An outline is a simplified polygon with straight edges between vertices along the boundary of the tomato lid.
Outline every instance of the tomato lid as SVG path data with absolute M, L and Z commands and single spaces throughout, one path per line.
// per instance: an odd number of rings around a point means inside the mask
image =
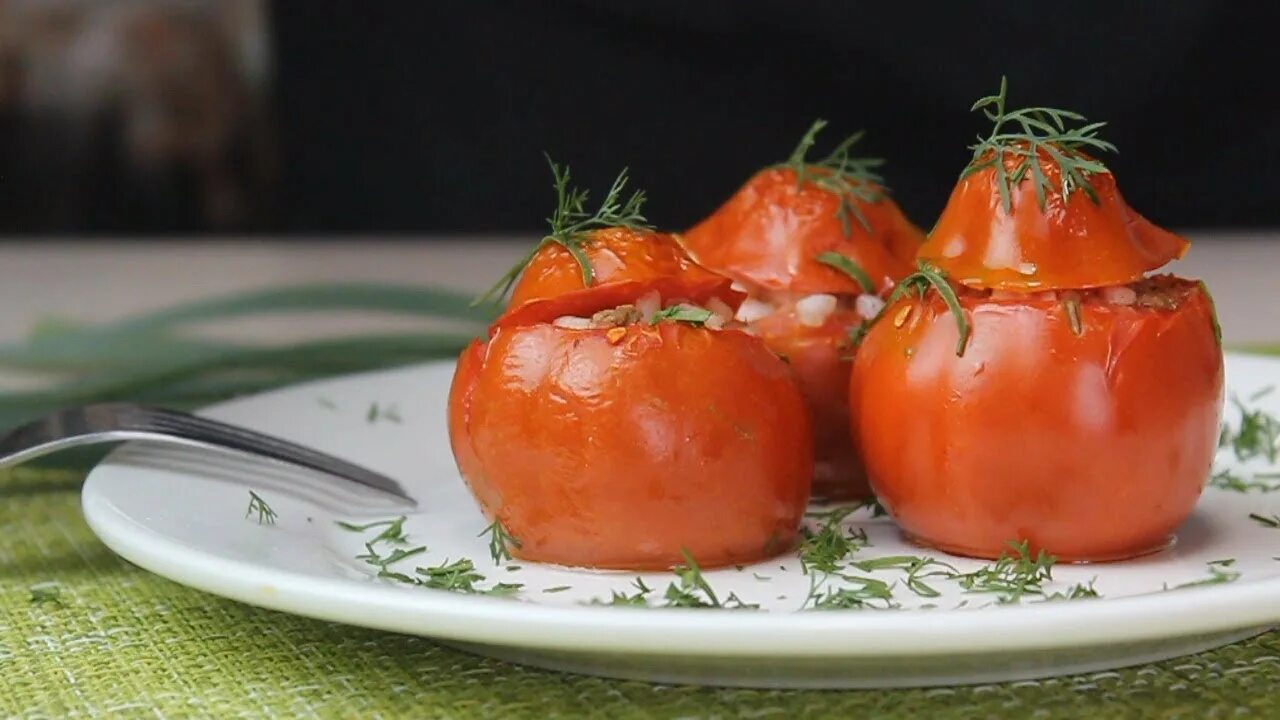
M 632 302 L 655 289 L 664 297 L 702 303 L 715 296 L 735 309 L 746 296 L 732 289 L 730 280 L 698 266 L 671 235 L 654 231 L 641 212 L 646 195 L 638 189 L 624 197 L 628 170 L 622 169 L 594 213 L 586 211 L 587 192 L 570 185 L 570 170 L 548 159 L 554 180 L 558 203 L 548 222 L 550 231 L 526 257 L 516 264 L 478 302 L 512 293 L 511 302 L 493 327 L 551 320 L 562 315 L 585 315 Z
M 534 254 L 514 287 L 510 304 L 498 324 L 507 325 L 546 321 L 565 315 L 589 315 L 595 311 L 633 302 L 643 295 L 656 290 L 664 299 L 679 298 L 702 304 L 714 296 L 736 310 L 746 295 L 731 289 L 731 279 L 711 272 L 695 263 L 670 234 L 619 227 L 591 231 L 578 245 L 591 269 L 590 285 L 586 281 L 582 267 L 571 251 L 557 243 L 544 243 Z
M 1076 113 L 1048 108 L 1004 111 L 1005 82 L 998 95 L 980 100 L 974 109 L 983 108 L 996 125 L 990 137 L 974 146 L 975 155 L 954 190 L 937 223 L 919 253 L 919 257 L 944 271 L 950 279 L 970 287 L 1018 291 L 1083 288 L 1129 283 L 1185 254 L 1188 241 L 1151 223 L 1128 206 L 1119 192 L 1114 175 L 1088 151 L 1115 151 L 1113 146 L 1095 136 L 1102 122 L 1068 130 L 1065 122 L 1085 119 Z M 1009 132 L 1007 125 L 1017 126 L 1023 132 Z
M 697 261 L 748 286 L 801 293 L 867 293 L 858 278 L 817 259 L 824 254 L 838 253 L 859 268 L 872 282 L 875 293 L 911 272 L 913 258 L 924 236 L 888 197 L 881 177 L 873 171 L 882 160 L 852 156 L 851 148 L 861 137 L 861 132 L 843 141 L 827 158 L 811 163 L 804 159 L 826 121 L 816 121 L 786 162 L 759 171 L 720 208 L 682 236 L 683 243 Z

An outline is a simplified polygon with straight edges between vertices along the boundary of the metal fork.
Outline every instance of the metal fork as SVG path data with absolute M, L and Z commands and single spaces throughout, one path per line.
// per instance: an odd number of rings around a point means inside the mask
M 0 438 L 0 470 L 63 449 L 85 445 L 133 440 L 142 440 L 234 451 L 290 464 L 318 471 L 387 493 L 410 503 L 414 502 L 397 482 L 386 476 L 330 455 L 262 433 L 178 411 L 121 403 L 103 403 L 64 410 L 20 427 Z

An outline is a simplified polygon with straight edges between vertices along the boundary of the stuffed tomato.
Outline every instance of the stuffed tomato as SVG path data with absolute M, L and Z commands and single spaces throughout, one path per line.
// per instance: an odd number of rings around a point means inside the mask
M 459 360 L 449 400 L 449 431 L 457 465 L 484 513 L 519 542 L 511 551 L 522 559 L 576 566 L 622 569 L 662 569 L 685 562 L 685 552 L 707 567 L 756 561 L 792 547 L 808 499 L 812 438 L 804 403 L 785 363 L 732 319 L 735 305 L 742 298 L 723 280 L 692 264 L 671 238 L 632 222 L 629 228 L 589 229 L 540 245 L 513 294 L 517 299 L 485 338 L 471 343 Z
M 1125 204 L 1108 169 L 1085 151 L 1111 149 L 1091 131 L 1048 132 L 1061 125 L 1042 110 L 1005 112 L 1002 86 L 991 139 L 981 144 L 923 249 L 920 271 L 905 279 L 863 341 L 855 360 L 850 393 L 851 412 L 860 420 L 854 435 L 876 494 L 905 532 L 922 544 L 965 555 L 997 557 L 1015 540 L 1068 560 L 1097 561 L 1130 557 L 1165 547 L 1193 507 L 1205 483 L 1215 450 L 1223 395 L 1223 364 L 1213 304 L 1201 282 L 1145 274 L 1184 253 L 1186 241 L 1149 223 Z
M 696 261 L 731 279 L 750 296 L 739 308 L 737 318 L 750 326 L 775 352 L 786 358 L 807 401 L 815 436 L 814 496 L 827 500 L 859 498 L 868 493 L 864 473 L 849 438 L 850 422 L 847 398 L 853 340 L 865 323 L 877 314 L 894 282 L 909 273 L 923 234 L 895 206 L 874 170 L 881 162 L 850 154 L 857 135 L 843 142 L 825 159 L 808 162 L 806 156 L 824 122 L 814 124 L 787 162 L 760 171 L 714 213 L 683 235 L 682 242 Z

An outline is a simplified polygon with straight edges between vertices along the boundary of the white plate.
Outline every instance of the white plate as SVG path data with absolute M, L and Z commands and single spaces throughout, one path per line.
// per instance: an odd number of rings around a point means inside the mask
M 591 572 L 524 563 L 514 572 L 492 563 L 480 532 L 485 523 L 455 470 L 447 442 L 444 413 L 452 365 L 440 363 L 298 386 L 209 408 L 207 415 L 272 432 L 350 458 L 398 478 L 421 504 L 405 525 L 412 542 L 430 550 L 402 564 L 402 570 L 468 556 L 489 580 L 525 583 L 519 601 L 411 587 L 372 577 L 370 566 L 356 559 L 367 536 L 337 527 L 335 519 L 380 519 L 398 514 L 386 501 L 335 483 L 220 456 L 126 445 L 93 470 L 83 489 L 83 508 L 89 524 L 109 547 L 135 564 L 192 587 L 255 605 L 327 620 L 432 637 L 473 651 L 534 665 L 602 675 L 680 682 L 754 686 L 833 687 L 911 686 L 987 682 L 1100 670 L 1187 654 L 1242 639 L 1280 620 L 1280 532 L 1248 519 L 1249 513 L 1280 514 L 1280 493 L 1238 493 L 1209 487 L 1173 549 L 1131 562 L 1055 567 L 1053 590 L 1094 578 L 1103 599 L 990 606 L 991 595 L 964 595 L 952 580 L 934 583 L 945 595 L 932 601 L 895 586 L 902 610 L 797 611 L 810 587 L 795 558 L 705 574 L 722 598 L 731 591 L 766 611 L 684 610 L 586 606 L 584 601 L 629 588 L 634 574 Z M 1280 380 L 1280 360 L 1230 355 L 1226 366 L 1230 390 L 1245 396 Z M 859 514 L 848 523 L 865 528 L 873 544 L 855 557 L 922 553 L 902 541 L 890 522 Z M 1206 578 L 1208 561 L 1235 558 L 1233 583 L 1163 592 L 1161 588 Z M 249 487 L 263 496 L 280 517 L 273 526 L 245 517 Z M 372 402 L 394 405 L 403 421 L 367 420 Z M 649 572 L 643 576 L 658 601 L 673 575 Z M 1258 401 L 1270 412 L 1280 413 L 1279 391 Z M 983 563 L 937 555 L 967 572 Z M 895 570 L 875 573 L 888 581 L 901 576 Z M 566 584 L 572 589 L 552 594 L 542 590 Z

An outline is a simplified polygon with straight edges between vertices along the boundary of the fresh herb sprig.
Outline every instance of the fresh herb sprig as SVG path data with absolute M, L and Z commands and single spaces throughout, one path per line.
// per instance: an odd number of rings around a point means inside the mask
M 801 609 L 827 610 L 850 609 L 894 609 L 900 607 L 893 599 L 892 585 L 876 578 L 841 574 L 837 576 L 847 584 L 834 588 L 826 587 L 827 580 L 832 576 L 812 576 L 810 583 L 810 589 Z
M 1267 516 L 1256 513 L 1250 513 L 1248 517 L 1265 527 L 1275 529 L 1280 529 L 1280 515 L 1274 514 Z
M 1173 590 L 1222 584 L 1234 582 L 1240 577 L 1242 573 L 1226 569 L 1234 565 L 1234 557 L 1220 560 L 1211 561 L 1207 563 L 1208 577 L 1198 580 L 1184 583 L 1171 587 L 1165 585 L 1165 590 Z
M 816 143 L 817 136 L 828 123 L 823 119 L 817 119 L 806 132 L 786 161 L 774 167 L 791 169 L 796 175 L 797 188 L 807 182 L 835 194 L 840 200 L 836 213 L 845 236 L 849 236 L 852 230 L 851 220 L 856 220 L 867 232 L 872 229 L 858 203 L 870 204 L 880 201 L 886 194 L 883 178 L 874 171 L 886 162 L 880 158 L 859 157 L 853 154 L 853 147 L 866 135 L 862 130 L 842 140 L 826 157 L 816 161 L 807 160 L 808 153 Z
M 590 286 L 594 280 L 594 271 L 585 249 L 591 231 L 613 227 L 621 227 L 636 230 L 653 230 L 642 212 L 646 197 L 644 190 L 637 189 L 626 195 L 626 186 L 629 180 L 627 168 L 623 168 L 616 177 L 598 208 L 593 213 L 586 210 L 589 191 L 571 185 L 571 174 L 568 165 L 559 165 L 544 153 L 551 170 L 557 199 L 555 210 L 547 220 L 550 232 L 487 291 L 474 301 L 473 305 L 491 301 L 500 302 L 508 293 L 524 269 L 541 248 L 552 243 L 558 244 L 571 254 L 580 267 L 583 285 Z
M 865 531 L 861 529 L 846 530 L 843 526 L 844 519 L 854 512 L 859 506 L 845 506 L 828 511 L 821 515 L 822 522 L 815 531 L 806 527 L 801 530 L 804 537 L 799 549 L 799 553 L 802 569 L 806 574 L 815 571 L 828 574 L 838 572 L 847 558 L 857 551 L 870 545 Z
M 816 261 L 840 271 L 855 281 L 862 289 L 864 293 L 876 293 L 874 283 L 869 274 L 850 258 L 838 252 L 832 251 L 825 251 L 815 256 Z
M 1114 145 L 1099 138 L 1096 133 L 1107 123 L 1095 122 L 1068 129 L 1067 123 L 1085 123 L 1087 118 L 1075 112 L 1047 107 L 1031 107 L 1015 110 L 1006 109 L 1007 78 L 1002 77 L 998 93 L 977 100 L 970 109 L 980 111 L 994 123 L 989 135 L 971 146 L 973 157 L 961 174 L 961 179 L 988 168 L 993 168 L 1004 212 L 1011 213 L 1013 190 L 1028 176 L 1032 177 L 1039 207 L 1044 211 L 1048 192 L 1057 192 L 1065 202 L 1073 190 L 1080 190 L 1095 204 L 1100 201 L 1089 179 L 1092 174 L 1109 172 L 1103 163 L 1088 156 L 1085 151 L 1118 152 Z M 1046 175 L 1041 165 L 1043 156 L 1058 166 L 1060 185 L 1056 188 Z M 1006 166 L 1006 156 L 1014 157 L 1012 172 Z
M 245 518 L 249 518 L 256 514 L 256 518 L 259 525 L 270 524 L 275 524 L 278 517 L 277 513 L 253 490 L 248 491 L 250 498 L 245 514 Z
M 671 582 L 664 593 L 665 607 L 682 608 L 712 608 L 758 610 L 760 605 L 743 602 L 737 595 L 731 592 L 725 600 L 720 599 L 702 573 L 701 569 L 692 555 L 685 549 L 681 547 L 681 553 L 685 561 L 684 565 L 673 568 L 679 582 Z
M 517 538 L 509 533 L 499 520 L 495 520 L 477 535 L 477 537 L 489 536 L 489 551 L 494 563 L 499 564 L 504 561 L 508 561 L 513 559 L 510 549 L 511 545 L 518 549 L 522 547 L 522 542 Z
M 604 601 L 594 597 L 588 604 L 593 605 L 648 607 L 647 597 L 654 591 L 639 576 L 632 581 L 632 587 L 637 588 L 634 593 L 626 593 L 612 590 L 610 600 Z
M 958 336 L 956 351 L 956 356 L 963 356 L 971 331 L 971 327 L 968 318 L 960 304 L 957 294 L 948 281 L 944 272 L 936 267 L 924 261 L 919 261 L 916 272 L 901 280 L 887 299 L 884 308 L 873 322 L 883 317 L 885 313 L 896 301 L 910 292 L 915 292 L 922 301 L 930 288 L 936 290 L 957 323 Z
M 682 304 L 676 304 L 654 312 L 650 319 L 650 325 L 656 325 L 662 321 L 681 322 L 696 326 L 702 326 L 714 316 L 713 312 L 704 308 Z
M 1241 413 L 1240 427 L 1233 431 L 1229 425 L 1224 424 L 1221 444 L 1231 448 L 1237 460 L 1247 461 L 1260 457 L 1265 458 L 1269 464 L 1275 464 L 1280 456 L 1280 419 L 1258 408 L 1251 409 L 1239 398 L 1234 396 L 1230 399 Z
M 1016 602 L 1026 595 L 1044 595 L 1042 584 L 1052 580 L 1052 568 L 1056 561 L 1054 557 L 1041 550 L 1033 557 L 1030 552 L 1028 540 L 1008 542 L 1011 551 L 1004 551 L 995 562 L 973 572 L 960 575 L 958 579 L 960 587 L 970 593 L 998 593 L 997 601 L 1002 604 Z
M 939 597 L 941 593 L 924 580 L 928 578 L 955 579 L 961 576 L 958 570 L 949 564 L 929 557 L 915 556 L 886 556 L 849 563 L 854 567 L 865 572 L 871 572 L 884 569 L 899 569 L 905 572 L 904 583 L 909 590 L 921 597 Z
M 1058 591 L 1044 596 L 1043 601 L 1047 602 L 1056 601 L 1064 601 L 1086 599 L 1096 599 L 1101 597 L 1100 593 L 1095 589 L 1096 577 L 1085 583 L 1078 583 L 1069 587 L 1064 591 Z
M 353 532 L 363 532 L 380 527 L 384 528 L 380 533 L 369 541 L 370 545 L 381 542 L 402 544 L 407 542 L 407 536 L 402 527 L 408 518 L 404 515 L 396 518 L 371 522 L 364 524 L 356 524 L 343 521 L 335 521 L 338 526 Z

